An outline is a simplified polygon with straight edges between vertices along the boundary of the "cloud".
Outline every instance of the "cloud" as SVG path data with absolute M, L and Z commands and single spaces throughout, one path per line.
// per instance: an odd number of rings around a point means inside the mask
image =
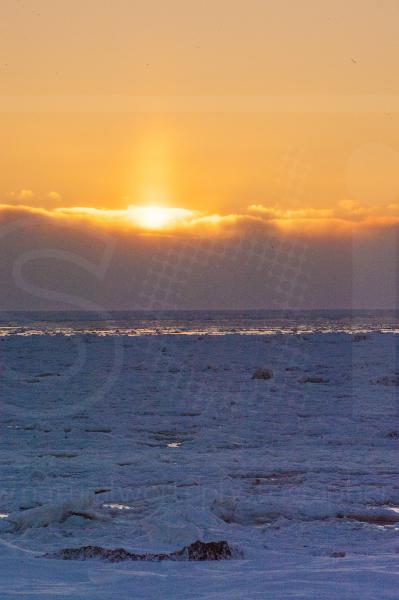
M 52 201 L 56 202 L 60 202 L 62 199 L 62 198 L 61 194 L 56 191 L 49 191 L 47 195 L 47 198 Z
M 34 192 L 30 189 L 21 189 L 20 191 L 14 192 L 14 191 L 9 193 L 8 196 L 11 199 L 16 200 L 21 202 L 25 202 L 33 200 L 35 196 Z
M 335 208 L 314 208 L 284 209 L 277 207 L 267 207 L 261 204 L 253 204 L 248 207 L 250 213 L 257 214 L 283 231 L 287 232 L 306 233 L 306 235 L 329 235 L 334 236 L 360 234 L 365 234 L 377 228 L 391 227 L 399 224 L 399 204 L 394 203 L 373 205 L 356 202 L 352 200 L 343 200 Z
M 17 196 L 17 199 L 21 201 L 25 201 L 30 200 L 34 198 L 34 193 L 32 190 L 28 189 L 22 189 Z
M 68 207 L 41 208 L 23 204 L 17 205 L 0 204 L 0 221 L 4 220 L 4 216 L 12 214 L 26 217 L 47 219 L 54 224 L 64 224 L 76 227 L 97 227 L 109 232 L 128 232 L 145 235 L 184 235 L 188 236 L 209 235 L 233 235 L 249 224 L 262 224 L 262 219 L 254 215 L 226 214 L 209 214 L 183 208 L 130 205 L 122 209 L 106 209 L 80 206 Z
M 372 217 L 369 211 L 359 217 L 360 207 L 350 203 L 336 209 L 346 215 L 345 219 L 334 213 L 271 211 L 265 207 L 253 209 L 246 214 L 222 215 L 180 210 L 166 213 L 170 227 L 149 230 L 138 222 L 142 216 L 135 206 L 113 211 L 84 207 L 44 209 L 23 205 L 0 205 L 0 276 L 2 284 L 0 308 L 8 310 L 86 309 L 92 306 L 108 309 L 249 308 L 337 308 L 359 306 L 369 308 L 393 306 L 396 300 L 397 278 L 396 240 L 398 229 L 390 219 L 371 227 Z M 317 222 L 317 233 L 306 234 L 306 225 Z M 337 222 L 348 227 L 343 235 L 336 235 Z
M 55 209 L 54 214 L 62 216 L 67 216 L 83 219 L 93 219 L 107 225 L 117 225 L 123 228 L 131 228 L 149 231 L 176 230 L 182 227 L 188 227 L 194 222 L 200 214 L 198 211 L 192 211 L 187 209 L 179 208 L 144 206 L 129 205 L 124 209 L 115 210 L 81 207 L 75 207 Z
M 309 238 L 316 237 L 346 237 L 356 235 L 367 235 L 376 230 L 391 228 L 399 224 L 399 204 L 393 203 L 383 205 L 363 205 L 352 200 L 345 200 L 333 208 L 306 208 L 290 209 L 260 204 L 251 204 L 244 212 L 229 214 L 209 213 L 202 211 L 183 208 L 145 206 L 132 204 L 120 209 L 109 209 L 80 206 L 43 208 L 26 204 L 0 205 L 0 221 L 12 213 L 29 217 L 46 219 L 51 223 L 63 224 L 76 228 L 96 228 L 106 233 L 120 234 L 125 233 L 140 235 L 190 237 L 231 237 L 243 235 L 271 233 L 276 233 L 280 235 Z M 50 192 L 53 199 L 60 198 L 57 192 Z M 23 189 L 24 194 L 29 196 L 31 192 Z

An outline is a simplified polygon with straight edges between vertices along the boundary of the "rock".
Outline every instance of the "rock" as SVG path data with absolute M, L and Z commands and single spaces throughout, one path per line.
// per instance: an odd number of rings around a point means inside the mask
M 94 494 L 96 495 L 106 493 L 111 491 L 111 488 L 98 488 L 94 490 Z
M 107 433 L 107 434 L 112 432 L 112 429 L 107 427 L 94 427 L 92 428 L 85 428 L 85 432 L 94 433 Z
M 205 543 L 201 541 L 197 541 L 185 547 L 176 553 L 180 556 L 180 560 L 186 558 L 186 560 L 224 560 L 232 558 L 232 551 L 229 545 L 226 541 L 220 541 Z
M 330 556 L 334 558 L 342 558 L 346 557 L 346 552 L 342 551 L 335 551 L 331 552 Z
M 352 339 L 353 339 L 353 342 L 356 342 L 365 341 L 369 339 L 367 335 L 365 334 L 355 334 Z
M 308 376 L 301 379 L 301 383 L 324 384 L 327 383 L 329 383 L 329 380 L 319 376 Z
M 78 548 L 66 548 L 54 553 L 45 554 L 44 558 L 71 560 L 75 560 L 102 559 L 110 562 L 133 561 L 144 561 L 157 562 L 166 560 L 183 561 L 227 560 L 233 558 L 233 552 L 227 541 L 203 542 L 199 540 L 189 545 L 184 547 L 180 550 L 169 553 L 132 553 L 122 548 L 112 549 L 103 548 L 98 546 L 85 546 Z
M 386 386 L 399 386 L 399 375 L 394 375 L 392 376 L 385 376 L 378 378 L 371 382 L 371 383 L 378 384 Z
M 45 378 L 54 376 L 58 376 L 59 378 L 60 374 L 58 373 L 44 372 L 39 374 L 35 377 L 40 378 Z
M 256 369 L 252 376 L 252 379 L 268 380 L 272 378 L 273 376 L 273 372 L 271 369 L 263 368 L 260 368 Z
M 89 545 L 78 548 L 67 548 L 51 554 L 45 554 L 43 558 L 57 558 L 65 560 L 80 560 L 82 561 L 90 559 L 98 559 L 98 558 L 112 562 L 118 562 L 126 560 L 134 560 L 133 554 L 121 548 L 115 549 L 108 549 L 97 546 L 93 546 Z

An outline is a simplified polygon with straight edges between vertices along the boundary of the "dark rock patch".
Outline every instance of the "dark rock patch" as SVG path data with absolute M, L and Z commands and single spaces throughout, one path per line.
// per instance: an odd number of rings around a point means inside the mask
M 56 376 L 54 377 L 60 377 L 60 374 L 58 373 L 44 372 L 39 374 L 35 377 L 40 378 L 44 378 Z
M 109 428 L 85 428 L 85 432 L 94 433 L 111 433 L 113 429 Z
M 353 337 L 353 342 L 358 342 L 365 341 L 369 339 L 367 335 L 365 334 L 355 334 Z
M 377 384 L 387 386 L 399 386 L 399 375 L 395 375 L 391 376 L 383 376 L 374 380 L 370 383 Z
M 308 376 L 301 379 L 301 383 L 324 384 L 329 383 L 329 380 L 319 376 Z
M 203 542 L 199 540 L 189 545 L 184 547 L 180 550 L 168 553 L 133 553 L 121 548 L 113 549 L 109 549 L 97 546 L 85 546 L 78 548 L 66 548 L 54 553 L 45 554 L 44 558 L 71 560 L 79 560 L 83 561 L 91 559 L 99 559 L 114 563 L 124 561 L 141 561 L 158 562 L 166 560 L 179 561 L 205 561 L 228 560 L 233 558 L 233 552 L 227 541 Z
M 252 376 L 252 379 L 264 380 L 268 380 L 272 378 L 273 376 L 273 372 L 271 369 L 263 368 L 259 368 L 257 369 L 256 369 Z

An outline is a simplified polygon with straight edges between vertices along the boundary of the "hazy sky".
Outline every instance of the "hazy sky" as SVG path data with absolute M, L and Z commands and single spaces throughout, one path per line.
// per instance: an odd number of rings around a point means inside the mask
M 398 0 L 259 0 L 165 1 L 157 0 L 2 0 L 0 10 L 0 121 L 2 140 L 0 151 L 0 217 L 3 227 L 1 242 L 12 249 L 2 261 L 7 309 L 30 301 L 11 291 L 15 283 L 9 256 L 17 258 L 22 238 L 36 250 L 61 238 L 67 247 L 86 230 L 87 239 L 99 232 L 114 239 L 113 294 L 91 290 L 104 304 L 128 308 L 140 302 L 126 285 L 126 269 L 141 279 L 158 253 L 163 257 L 174 244 L 229 244 L 219 253 L 220 273 L 213 263 L 196 265 L 180 305 L 261 306 L 280 302 L 271 299 L 274 284 L 236 240 L 264 240 L 272 234 L 285 244 L 298 239 L 305 244 L 316 305 L 352 305 L 354 286 L 357 305 L 394 305 L 395 238 L 399 212 L 399 83 Z M 34 271 L 55 283 L 62 272 L 72 288 L 77 285 L 68 269 L 52 271 L 46 257 L 46 267 Z M 379 250 L 387 239 L 391 240 L 388 271 Z M 29 224 L 10 236 L 12 219 L 28 219 Z M 140 213 L 147 205 L 163 206 L 164 213 Z M 83 297 L 89 295 L 84 277 L 74 292 Z M 233 272 L 226 261 L 235 243 L 237 248 Z M 334 270 L 333 294 L 327 292 L 328 271 Z M 79 245 L 81 257 L 90 251 L 87 244 Z M 256 277 L 260 270 L 265 278 L 262 290 Z M 25 206 L 15 214 L 10 207 Z M 331 266 L 330 251 L 338 262 Z

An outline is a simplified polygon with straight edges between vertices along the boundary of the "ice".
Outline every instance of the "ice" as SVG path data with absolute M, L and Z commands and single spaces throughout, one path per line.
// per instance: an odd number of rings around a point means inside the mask
M 80 498 L 73 500 L 68 500 L 55 504 L 47 504 L 43 506 L 8 515 L 8 520 L 12 525 L 15 531 L 22 532 L 30 528 L 34 528 L 47 527 L 52 524 L 65 522 L 70 516 L 79 516 L 86 519 L 93 520 L 105 520 L 105 516 L 94 513 L 91 509 L 95 495 L 87 494 L 85 498 Z
M 30 336 L 28 329 L 8 333 L 1 345 L 2 358 L 0 435 L 0 583 L 2 600 L 20 597 L 107 600 L 118 598 L 206 599 L 221 598 L 380 600 L 397 598 L 397 562 L 399 550 L 399 430 L 396 376 L 397 334 L 372 330 L 357 337 L 344 331 L 277 333 L 186 334 L 165 333 L 161 323 L 158 335 L 127 334 L 119 322 L 117 335 L 77 332 L 69 322 L 68 336 L 45 331 Z M 86 547 L 123 548 L 132 553 L 172 553 L 196 541 L 225 540 L 243 553 L 241 558 L 217 564 L 91 564 L 42 558 L 61 549 Z M 258 368 L 269 368 L 274 374 L 268 381 L 251 378 Z M 230 328 L 240 331 L 238 319 Z

